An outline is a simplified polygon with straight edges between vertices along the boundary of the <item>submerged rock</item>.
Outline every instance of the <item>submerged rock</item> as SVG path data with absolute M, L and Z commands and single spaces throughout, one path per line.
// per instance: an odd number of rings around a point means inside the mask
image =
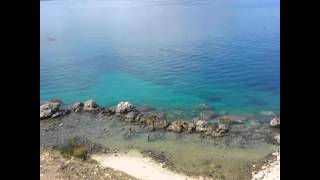
M 270 127 L 276 128 L 280 128 L 280 117 L 275 117 L 277 118 L 273 118 L 270 122 Z
M 239 116 L 232 116 L 226 115 L 228 116 L 223 116 L 218 119 L 219 121 L 219 123 L 226 124 L 240 124 L 244 122 L 246 119 L 247 121 L 247 117 Z
M 134 107 L 131 103 L 127 102 L 121 102 L 116 106 L 115 113 L 118 114 L 124 114 L 129 112 L 133 110 L 134 108 Z
M 215 113 L 212 111 L 208 110 L 206 111 L 202 111 L 200 114 L 200 119 L 203 120 L 209 120 L 215 117 Z
M 202 111 L 205 110 L 209 110 L 210 109 L 209 105 L 205 103 L 202 103 L 194 106 L 196 110 Z
M 269 116 L 274 117 L 277 115 L 272 111 L 262 111 L 259 113 L 263 116 Z
M 81 102 L 77 102 L 73 104 L 72 109 L 74 112 L 78 112 L 82 111 L 84 104 Z
M 91 99 L 85 102 L 84 103 L 83 110 L 86 111 L 92 111 L 96 110 L 96 109 L 98 106 L 95 101 L 94 101 Z
M 153 111 L 156 109 L 152 107 L 147 105 L 145 105 L 140 107 L 137 109 L 141 112 L 148 112 Z

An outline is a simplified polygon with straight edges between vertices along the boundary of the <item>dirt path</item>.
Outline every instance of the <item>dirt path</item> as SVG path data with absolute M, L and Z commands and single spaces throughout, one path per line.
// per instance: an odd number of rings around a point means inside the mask
M 175 173 L 164 168 L 162 168 L 162 165 L 158 163 L 153 161 L 152 159 L 147 157 L 143 157 L 138 151 L 131 151 L 125 154 L 112 155 L 98 154 L 90 157 L 95 160 L 104 167 L 108 167 L 116 170 L 121 171 L 138 179 L 145 180 L 155 180 L 159 179 L 172 180 L 187 180 L 204 179 L 200 177 L 198 178 L 194 178 L 188 177 L 184 175 Z

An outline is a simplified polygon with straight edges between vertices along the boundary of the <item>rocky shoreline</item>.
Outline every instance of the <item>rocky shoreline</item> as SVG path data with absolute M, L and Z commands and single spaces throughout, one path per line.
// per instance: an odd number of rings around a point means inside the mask
M 262 142 L 280 144 L 280 117 L 273 113 L 267 112 L 262 113 L 264 116 L 269 118 L 270 124 L 260 125 L 255 121 L 241 117 L 229 115 L 226 113 L 216 113 L 207 109 L 201 105 L 202 110 L 199 117 L 190 120 L 184 119 L 180 119 L 169 121 L 163 113 L 154 110 L 148 107 L 136 107 L 132 104 L 128 102 L 121 102 L 114 106 L 108 107 L 99 106 L 95 101 L 91 100 L 84 102 L 78 102 L 72 105 L 65 106 L 61 100 L 55 99 L 44 103 L 40 105 L 40 144 L 48 147 L 59 148 L 67 141 L 75 137 L 82 139 L 90 138 L 88 141 L 103 142 L 106 137 L 113 136 L 115 132 L 125 140 L 130 141 L 131 138 L 138 137 L 145 134 L 145 141 L 152 143 L 155 141 L 160 142 L 166 139 L 167 134 L 174 134 L 182 140 L 188 136 L 198 136 L 209 140 L 211 139 L 216 143 L 220 142 L 227 145 L 233 141 L 237 141 L 237 147 L 248 142 Z M 176 170 L 175 164 L 169 154 L 147 148 L 140 151 L 143 155 L 150 157 L 161 164 L 166 168 Z M 97 148 L 99 152 L 106 153 L 114 152 L 117 155 L 118 149 L 110 147 L 111 148 Z M 202 174 L 210 176 L 215 172 L 205 172 Z M 95 144 L 90 142 L 89 144 Z
M 137 108 L 129 102 L 119 102 L 116 106 L 112 106 L 108 108 L 100 107 L 94 100 L 89 100 L 83 103 L 82 102 L 78 102 L 72 105 L 71 107 L 69 106 L 62 108 L 63 101 L 56 99 L 51 100 L 40 106 L 40 120 L 62 116 L 68 115 L 72 112 L 77 113 L 84 111 L 85 112 L 90 112 L 106 116 L 117 116 L 120 120 L 128 123 L 141 124 L 149 130 L 147 131 L 153 131 L 160 130 L 171 131 L 177 133 L 185 132 L 190 133 L 198 133 L 202 135 L 217 137 L 220 137 L 229 132 L 231 125 L 235 124 L 242 123 L 243 120 L 235 118 L 233 116 L 214 114 L 211 110 L 208 116 L 208 111 L 204 111 L 200 113 L 200 117 L 194 122 L 183 120 L 177 120 L 172 122 L 168 122 L 164 117 L 156 113 L 152 113 L 146 112 Z M 280 117 L 274 117 L 270 122 L 270 127 L 276 128 L 280 128 Z M 211 123 L 207 121 L 204 114 L 207 114 L 207 117 L 215 117 L 217 120 L 217 122 Z

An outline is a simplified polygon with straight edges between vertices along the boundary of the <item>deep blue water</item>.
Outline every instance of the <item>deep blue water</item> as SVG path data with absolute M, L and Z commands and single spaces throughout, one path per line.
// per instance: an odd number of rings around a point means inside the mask
M 232 113 L 252 113 L 264 110 L 279 111 L 280 71 L 280 45 L 279 0 L 85 0 L 66 0 L 54 1 L 40 1 L 40 69 L 41 97 L 42 101 L 58 97 L 68 104 L 77 101 L 92 98 L 102 105 L 112 105 L 124 100 L 128 100 L 137 105 L 147 104 L 160 108 L 175 108 L 188 109 L 199 103 L 206 103 L 218 110 L 226 110 Z

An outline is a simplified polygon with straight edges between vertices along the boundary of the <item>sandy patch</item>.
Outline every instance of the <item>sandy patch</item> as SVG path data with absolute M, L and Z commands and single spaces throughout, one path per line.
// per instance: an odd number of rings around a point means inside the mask
M 101 166 L 112 168 L 116 170 L 121 171 L 138 179 L 145 180 L 163 180 L 161 179 L 170 180 L 189 180 L 204 179 L 201 177 L 197 178 L 193 178 L 186 176 L 182 174 L 178 174 L 167 169 L 162 167 L 162 165 L 147 157 L 143 157 L 141 153 L 137 151 L 131 151 L 125 154 L 124 153 L 115 155 L 111 155 L 101 154 L 92 155 L 91 158 L 97 161 Z
M 280 180 L 280 152 L 273 153 L 273 155 L 277 157 L 276 158 L 274 161 L 263 166 L 262 169 L 258 172 L 253 172 L 253 175 L 252 180 Z

